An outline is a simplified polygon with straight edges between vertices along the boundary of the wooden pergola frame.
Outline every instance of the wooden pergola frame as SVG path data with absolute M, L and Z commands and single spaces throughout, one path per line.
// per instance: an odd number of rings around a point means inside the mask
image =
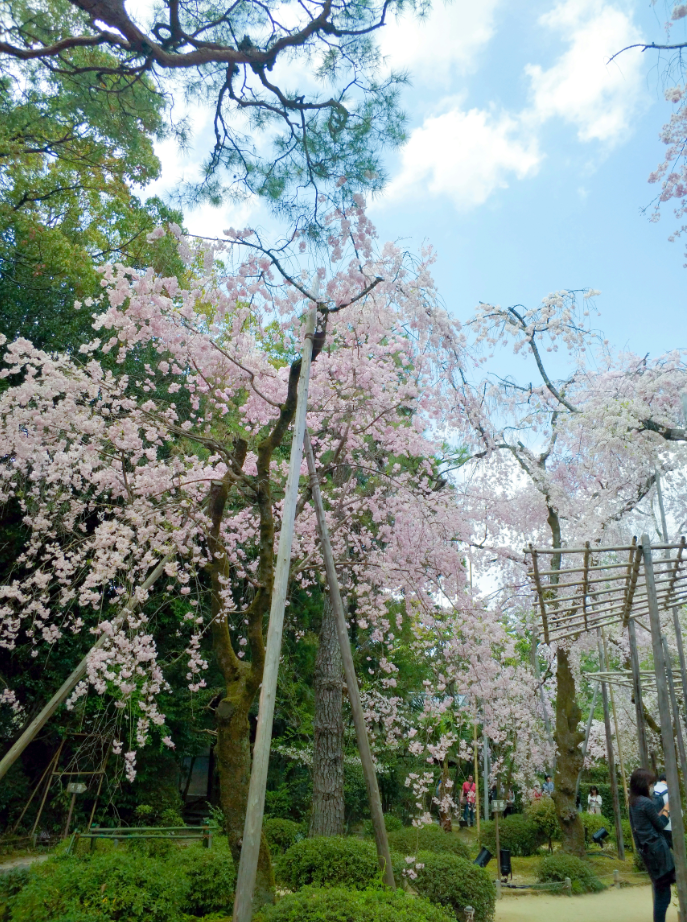
M 526 552 L 531 558 L 530 576 L 535 586 L 542 622 L 545 643 L 574 637 L 593 629 L 621 622 L 625 628 L 630 620 L 648 616 L 650 603 L 644 573 L 644 555 L 635 537 L 631 545 L 614 547 L 592 547 L 588 541 L 583 548 L 534 548 L 531 544 Z M 687 602 L 687 569 L 686 540 L 683 536 L 678 544 L 652 545 L 652 550 L 668 552 L 665 556 L 653 558 L 656 599 L 660 611 Z M 561 555 L 561 567 L 543 569 L 540 565 L 540 557 L 550 558 L 554 555 Z
M 603 682 L 617 687 L 634 688 L 634 676 L 633 672 L 630 668 L 629 670 L 613 670 L 593 672 L 584 672 L 584 678 L 591 682 Z M 655 673 L 650 670 L 639 670 L 639 677 L 643 689 L 655 689 L 656 685 L 656 678 Z M 672 669 L 673 682 L 678 683 L 681 679 L 681 671 L 678 669 Z
M 670 791 L 679 792 L 678 749 L 684 784 L 687 784 L 687 760 L 669 648 L 662 630 L 661 613 L 672 609 L 684 698 L 687 699 L 687 674 L 678 607 L 687 602 L 687 561 L 685 536 L 677 543 L 652 544 L 645 533 L 639 544 L 635 537 L 631 545 L 593 548 L 588 541 L 582 548 L 527 548 L 525 553 L 531 557 L 530 575 L 536 594 L 546 643 L 566 642 L 592 630 L 598 634 L 600 669 L 597 677 L 603 693 L 608 756 L 620 855 L 622 839 L 617 784 L 613 768 L 613 751 L 606 689 L 617 677 L 608 672 L 603 649 L 603 627 L 619 623 L 627 630 L 630 642 L 632 685 L 635 700 L 640 756 L 643 766 L 649 767 L 642 709 L 642 686 L 646 681 L 640 669 L 635 630 L 636 623 L 649 631 L 651 636 L 657 697 L 667 783 Z M 671 820 L 674 832 L 676 876 L 681 920 L 687 920 L 687 854 L 681 798 L 674 796 L 671 800 Z M 539 566 L 542 554 L 552 563 L 546 569 Z M 653 557 L 654 550 L 663 552 L 660 557 Z M 648 616 L 648 627 L 639 619 Z

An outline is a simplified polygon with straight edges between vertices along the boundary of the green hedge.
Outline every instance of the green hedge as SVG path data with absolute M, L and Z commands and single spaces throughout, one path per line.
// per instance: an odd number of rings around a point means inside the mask
M 231 913 L 235 878 L 231 856 L 226 846 L 205 850 L 198 844 L 185 848 L 174 848 L 169 857 L 142 856 L 133 849 L 123 848 L 82 858 L 61 856 L 32 867 L 28 873 L 4 886 L 3 893 L 11 922 L 179 922 L 184 915 L 203 916 L 213 912 Z
M 570 878 L 573 892 L 577 894 L 602 891 L 606 888 L 598 878 L 589 864 L 581 859 L 574 856 L 560 852 L 543 859 L 537 871 L 537 878 L 541 883 L 564 882 L 566 878 Z
M 273 906 L 263 911 L 254 918 L 254 922 L 452 922 L 452 917 L 441 908 L 420 897 L 413 897 L 401 891 L 391 892 L 387 890 L 355 891 L 339 888 L 325 888 L 307 887 L 294 894 L 286 895 Z
M 394 815 L 390 814 L 384 814 L 385 827 L 388 833 L 395 832 L 403 829 L 404 828 L 402 820 Z M 363 825 L 364 833 L 367 836 L 374 837 L 374 829 L 372 820 L 366 820 Z
M 395 832 L 390 832 L 388 838 L 391 851 L 404 855 L 414 855 L 419 851 L 453 854 L 466 859 L 470 857 L 469 849 L 459 838 L 456 834 L 446 832 L 436 825 L 426 825 L 419 827 L 406 827 Z
M 527 814 L 515 814 L 504 818 L 499 821 L 499 828 L 500 848 L 509 849 L 514 857 L 526 857 L 536 854 L 540 846 L 544 843 L 545 839 L 541 831 L 533 820 Z M 495 825 L 493 821 L 481 823 L 480 840 L 481 845 L 487 847 L 494 855 L 496 854 Z
M 273 817 L 266 819 L 263 824 L 263 828 L 272 856 L 282 854 L 300 839 L 304 838 L 304 834 L 303 827 L 298 823 L 292 820 Z
M 560 839 L 560 826 L 558 819 L 554 802 L 551 797 L 545 796 L 539 799 L 531 801 L 526 807 L 525 814 L 534 824 L 541 834 L 542 839 L 549 842 Z M 506 817 L 506 822 L 510 817 Z
M 314 837 L 297 842 L 275 861 L 275 875 L 279 884 L 290 890 L 297 890 L 310 885 L 330 887 L 346 887 L 356 891 L 382 886 L 380 869 L 374 844 L 367 841 L 351 837 Z
M 413 880 L 411 885 L 418 893 L 431 901 L 446 908 L 459 920 L 465 920 L 464 908 L 471 905 L 475 910 L 475 922 L 488 922 L 494 917 L 496 891 L 490 875 L 485 869 L 478 867 L 468 860 L 455 855 L 426 852 L 419 852 L 415 866 L 417 878 Z

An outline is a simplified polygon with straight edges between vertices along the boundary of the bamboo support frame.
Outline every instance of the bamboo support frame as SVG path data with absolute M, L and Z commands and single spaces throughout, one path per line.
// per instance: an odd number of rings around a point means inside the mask
M 608 766 L 609 770 L 615 825 L 616 837 L 619 859 L 623 861 L 625 856 L 617 776 L 615 769 L 615 764 L 609 706 L 608 688 L 606 682 L 602 681 L 601 684 Z M 597 629 L 599 658 L 602 671 L 605 671 L 605 657 L 601 629 Z
M 297 403 L 293 429 L 289 468 L 282 513 L 282 518 L 272 596 L 259 705 L 256 738 L 254 746 L 242 845 L 237 878 L 233 917 L 233 922 L 250 922 L 253 911 L 252 905 L 261 839 L 268 765 L 269 761 L 286 598 L 290 567 L 292 543 L 305 431 L 308 393 L 313 342 L 317 316 L 317 305 L 313 301 L 307 313 L 301 356 L 302 360 L 297 389 Z
M 304 435 L 304 446 L 310 478 L 310 485 L 327 577 L 330 599 L 335 618 L 345 677 L 361 761 L 366 784 L 377 850 L 378 859 L 385 883 L 393 890 L 395 886 L 390 852 L 377 779 L 366 727 L 363 708 L 349 640 L 348 631 L 322 499 L 310 438 L 306 427 Z
M 640 767 L 649 768 L 649 755 L 646 734 L 646 729 L 644 715 L 640 668 L 634 619 L 630 619 L 628 623 L 628 631 L 632 677 L 633 693 L 638 734 L 638 744 L 640 760 Z

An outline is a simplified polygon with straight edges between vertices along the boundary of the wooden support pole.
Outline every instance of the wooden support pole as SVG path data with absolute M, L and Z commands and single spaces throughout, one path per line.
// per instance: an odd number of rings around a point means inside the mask
M 347 626 L 322 499 L 310 438 L 306 428 L 304 445 L 309 472 L 312 497 L 322 549 L 332 608 L 334 614 L 348 692 L 371 813 L 379 863 L 383 873 L 385 882 L 391 889 L 395 889 L 395 884 L 390 852 L 377 779 L 368 736 Z
M 601 682 L 602 697 L 604 717 L 606 742 L 615 824 L 617 846 L 619 860 L 625 860 L 624 847 L 617 776 L 616 774 L 609 706 L 607 682 Z M 605 673 L 606 667 L 601 632 L 598 628 L 598 648 L 601 671 Z
M 104 632 L 92 648 L 39 713 L 29 724 L 19 738 L 0 761 L 0 779 L 2 779 L 12 765 L 47 722 L 51 716 L 86 675 L 89 659 L 93 652 L 101 648 L 110 637 Z M 154 569 L 140 588 L 146 592 L 164 572 L 164 568 L 173 556 L 168 554 Z M 132 593 L 125 604 L 125 609 L 129 609 L 136 604 L 136 595 Z
M 672 606 L 673 623 L 682 685 L 684 706 L 687 710 L 687 667 L 685 656 L 682 633 L 679 616 L 679 609 L 677 605 Z M 668 531 L 662 492 L 660 474 L 656 469 L 655 477 L 662 529 L 663 538 L 666 543 L 668 542 Z M 679 722 L 679 712 L 676 712 L 675 719 Z M 671 554 L 667 550 L 666 554 L 667 558 Z M 685 778 L 685 783 L 687 786 L 687 778 Z
M 578 773 L 576 784 L 575 804 L 577 804 L 581 779 L 582 774 L 584 770 L 584 762 L 588 747 L 590 732 L 595 710 L 597 696 L 599 688 L 599 683 L 597 682 L 594 687 L 593 695 L 585 730 L 585 737 L 582 750 L 582 767 Z
M 681 724 L 677 698 L 671 665 L 670 655 L 667 642 L 664 636 L 662 640 L 665 662 L 667 666 L 666 673 L 669 693 L 673 715 L 675 734 L 677 740 L 677 744 L 680 763 L 680 767 L 683 779 L 683 784 L 687 785 L 687 757 L 685 749 L 684 735 Z
M 609 683 L 610 698 L 616 739 L 618 752 L 618 758 L 623 786 L 626 809 L 629 816 L 629 795 L 626 775 L 621 742 L 618 726 L 617 713 L 614 698 L 613 684 Z M 603 644 L 605 660 L 608 666 L 608 650 L 605 635 L 602 628 L 601 632 Z
M 297 389 L 297 403 L 292 438 L 289 469 L 282 512 L 282 518 L 274 580 L 260 696 L 256 735 L 254 746 L 244 829 L 237 879 L 233 916 L 233 922 L 250 922 L 262 830 L 266 784 L 270 752 L 279 663 L 281 652 L 284 615 L 291 559 L 292 542 L 303 450 L 313 340 L 318 306 L 313 302 L 307 313 L 302 351 L 302 360 Z
M 647 742 L 641 683 L 640 667 L 636 636 L 636 629 L 634 619 L 630 619 L 628 623 L 628 630 L 633 688 L 637 728 L 640 767 L 648 769 L 650 762 Z
M 473 719 L 473 750 L 474 772 L 475 794 L 475 812 L 478 842 L 480 838 L 480 812 L 479 789 L 479 770 L 478 747 L 477 724 Z
M 490 772 L 489 763 L 488 739 L 483 726 L 482 736 L 483 760 L 483 774 L 484 796 L 484 804 L 483 806 L 485 822 L 489 820 L 489 776 Z
M 644 561 L 644 568 L 651 627 L 652 644 L 657 684 L 657 695 L 664 753 L 666 776 L 669 791 L 680 792 L 680 787 L 669 697 L 667 685 L 666 667 L 662 643 L 660 616 L 655 589 L 651 542 L 645 533 L 641 538 Z M 671 814 L 678 897 L 682 922 L 687 922 L 687 858 L 685 844 L 685 832 L 680 795 L 672 797 L 671 806 Z

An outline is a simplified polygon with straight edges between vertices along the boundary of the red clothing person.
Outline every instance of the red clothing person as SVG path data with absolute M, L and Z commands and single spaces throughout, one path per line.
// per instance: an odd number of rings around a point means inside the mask
M 463 804 L 463 816 L 466 823 L 471 826 L 474 825 L 475 819 L 476 787 L 471 774 L 462 786 L 462 795 L 461 799 Z

